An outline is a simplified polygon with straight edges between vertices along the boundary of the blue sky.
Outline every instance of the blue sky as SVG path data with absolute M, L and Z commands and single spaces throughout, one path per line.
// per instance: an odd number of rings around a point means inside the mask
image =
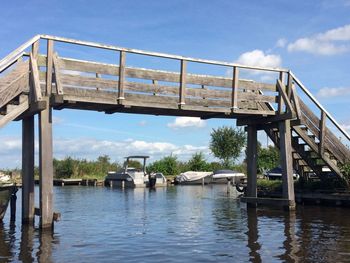
M 268 66 L 278 66 L 291 69 L 321 102 L 332 115 L 349 131 L 350 127 L 349 103 L 350 95 L 350 0 L 298 1 L 234 1 L 230 0 L 208 1 L 101 1 L 67 0 L 53 1 L 21 1 L 5 1 L 1 4 L 0 59 L 36 34 L 48 34 L 133 48 L 201 58 Z M 102 113 L 64 110 L 54 112 L 54 139 L 55 157 L 62 158 L 68 154 L 76 157 L 93 159 L 102 154 L 109 154 L 113 160 L 119 160 L 127 154 L 146 153 L 156 159 L 172 153 L 177 154 L 180 159 L 185 159 L 198 150 L 205 152 L 209 160 L 214 159 L 207 150 L 211 130 L 222 125 L 235 125 L 234 121 L 214 120 L 204 121 L 142 115 L 120 114 L 106 115 Z M 13 123 L 0 130 L 0 168 L 20 166 L 20 150 L 21 128 L 20 123 Z M 103 53 L 85 51 L 77 55 L 86 58 L 97 57 L 103 62 L 109 62 L 110 57 Z M 259 138 L 266 144 L 266 137 L 262 133 Z M 67 51 L 63 47 L 58 50 L 60 55 Z

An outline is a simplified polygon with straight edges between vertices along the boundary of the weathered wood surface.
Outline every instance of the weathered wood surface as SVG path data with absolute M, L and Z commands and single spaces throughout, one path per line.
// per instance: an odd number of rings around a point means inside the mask
M 47 108 L 39 113 L 39 177 L 40 181 L 39 192 L 39 199 L 41 215 L 40 220 L 40 228 L 51 228 L 53 220 L 53 151 L 52 128 L 52 108 Z M 48 101 L 47 96 L 44 100 Z
M 13 106 L 12 110 L 5 115 L 1 117 L 0 118 L 0 128 L 7 124 L 9 122 L 16 119 L 19 116 L 27 110 L 28 110 L 29 106 L 29 104 L 28 99 L 25 99 L 18 105 Z
M 252 198 L 256 198 L 257 196 L 257 142 L 257 131 L 256 126 L 252 125 L 251 125 L 246 129 L 248 129 L 247 148 L 247 191 L 246 196 Z
M 26 224 L 30 224 L 34 223 L 34 169 L 34 143 L 35 139 L 34 130 L 34 115 L 23 119 L 22 128 L 22 223 Z
M 343 144 L 333 133 L 329 128 L 325 128 L 324 133 L 322 135 L 323 139 L 324 149 L 328 149 L 331 153 L 337 157 L 337 159 L 343 163 L 350 160 L 350 151 Z M 300 101 L 300 105 L 302 113 L 302 123 L 306 125 L 315 136 L 320 140 L 321 136 L 320 131 L 320 120 L 307 106 L 301 99 Z
M 4 106 L 14 98 L 24 91 L 29 91 L 29 81 L 28 62 L 21 61 L 17 63 L 16 67 L 4 77 L 0 78 L 0 108 Z

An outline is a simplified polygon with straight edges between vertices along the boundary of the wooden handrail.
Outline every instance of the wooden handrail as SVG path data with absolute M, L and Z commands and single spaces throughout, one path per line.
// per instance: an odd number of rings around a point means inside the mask
M 319 109 L 325 113 L 327 117 L 339 130 L 348 140 L 350 140 L 350 136 L 349 135 L 337 122 L 332 116 L 331 114 L 327 112 L 327 111 L 317 100 L 310 92 L 295 75 L 291 72 L 290 73 L 294 81 L 302 90 L 316 105 Z
M 0 73 L 1 73 L 13 64 L 21 57 L 22 57 L 26 49 L 28 48 L 37 41 L 40 40 L 41 36 L 40 35 L 36 35 L 36 36 L 32 38 L 23 44 L 0 61 Z
M 202 59 L 198 59 L 194 58 L 168 54 L 164 53 L 155 52 L 151 52 L 142 50 L 126 48 L 98 43 L 86 41 L 77 40 L 54 36 L 48 35 L 41 35 L 41 39 L 54 40 L 60 42 L 73 44 L 103 49 L 110 50 L 119 51 L 123 51 L 129 53 L 165 58 L 179 60 L 184 60 L 188 62 L 194 62 L 221 66 L 236 67 L 246 69 L 258 70 L 262 71 L 281 72 L 288 72 L 288 69 L 279 68 L 261 67 L 250 66 L 233 63 L 218 61 Z

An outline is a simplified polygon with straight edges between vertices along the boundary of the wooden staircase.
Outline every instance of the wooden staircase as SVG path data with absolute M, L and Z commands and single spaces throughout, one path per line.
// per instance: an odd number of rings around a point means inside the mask
M 12 70 L 4 76 L 0 78 L 0 128 L 4 126 L 8 123 L 14 120 L 22 114 L 29 109 L 29 75 L 28 61 L 18 61 Z

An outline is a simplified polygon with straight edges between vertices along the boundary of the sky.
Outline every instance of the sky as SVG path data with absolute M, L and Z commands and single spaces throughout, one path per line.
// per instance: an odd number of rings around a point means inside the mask
M 350 133 L 350 15 L 350 0 L 289 1 L 199 0 L 159 1 L 107 0 L 94 1 L 80 0 L 34 0 L 28 1 L 14 0 L 1 2 L 0 31 L 0 59 L 37 34 L 47 34 L 132 48 L 199 58 L 241 63 L 256 66 L 281 67 L 290 69 L 345 129 Z M 60 159 L 69 156 L 80 158 L 94 159 L 100 155 L 108 154 L 113 161 L 121 161 L 124 156 L 132 154 L 147 154 L 151 156 L 151 161 L 173 154 L 182 160 L 188 159 L 193 153 L 202 151 L 209 161 L 215 160 L 208 149 L 211 131 L 223 125 L 235 126 L 235 121 L 215 119 L 207 120 L 127 114 L 118 114 L 107 115 L 103 113 L 66 110 L 53 112 L 54 124 L 54 156 Z M 12 168 L 21 166 L 21 122 L 13 122 L 0 130 L 0 168 Z M 111 56 L 105 53 L 91 50 L 70 51 L 64 46 L 57 46 L 59 55 L 71 55 L 86 59 L 97 59 L 102 62 L 110 62 Z M 267 144 L 266 136 L 262 133 L 258 135 L 263 145 Z M 156 68 L 158 64 L 150 62 L 148 66 Z M 253 76 L 264 80 L 270 76 Z

